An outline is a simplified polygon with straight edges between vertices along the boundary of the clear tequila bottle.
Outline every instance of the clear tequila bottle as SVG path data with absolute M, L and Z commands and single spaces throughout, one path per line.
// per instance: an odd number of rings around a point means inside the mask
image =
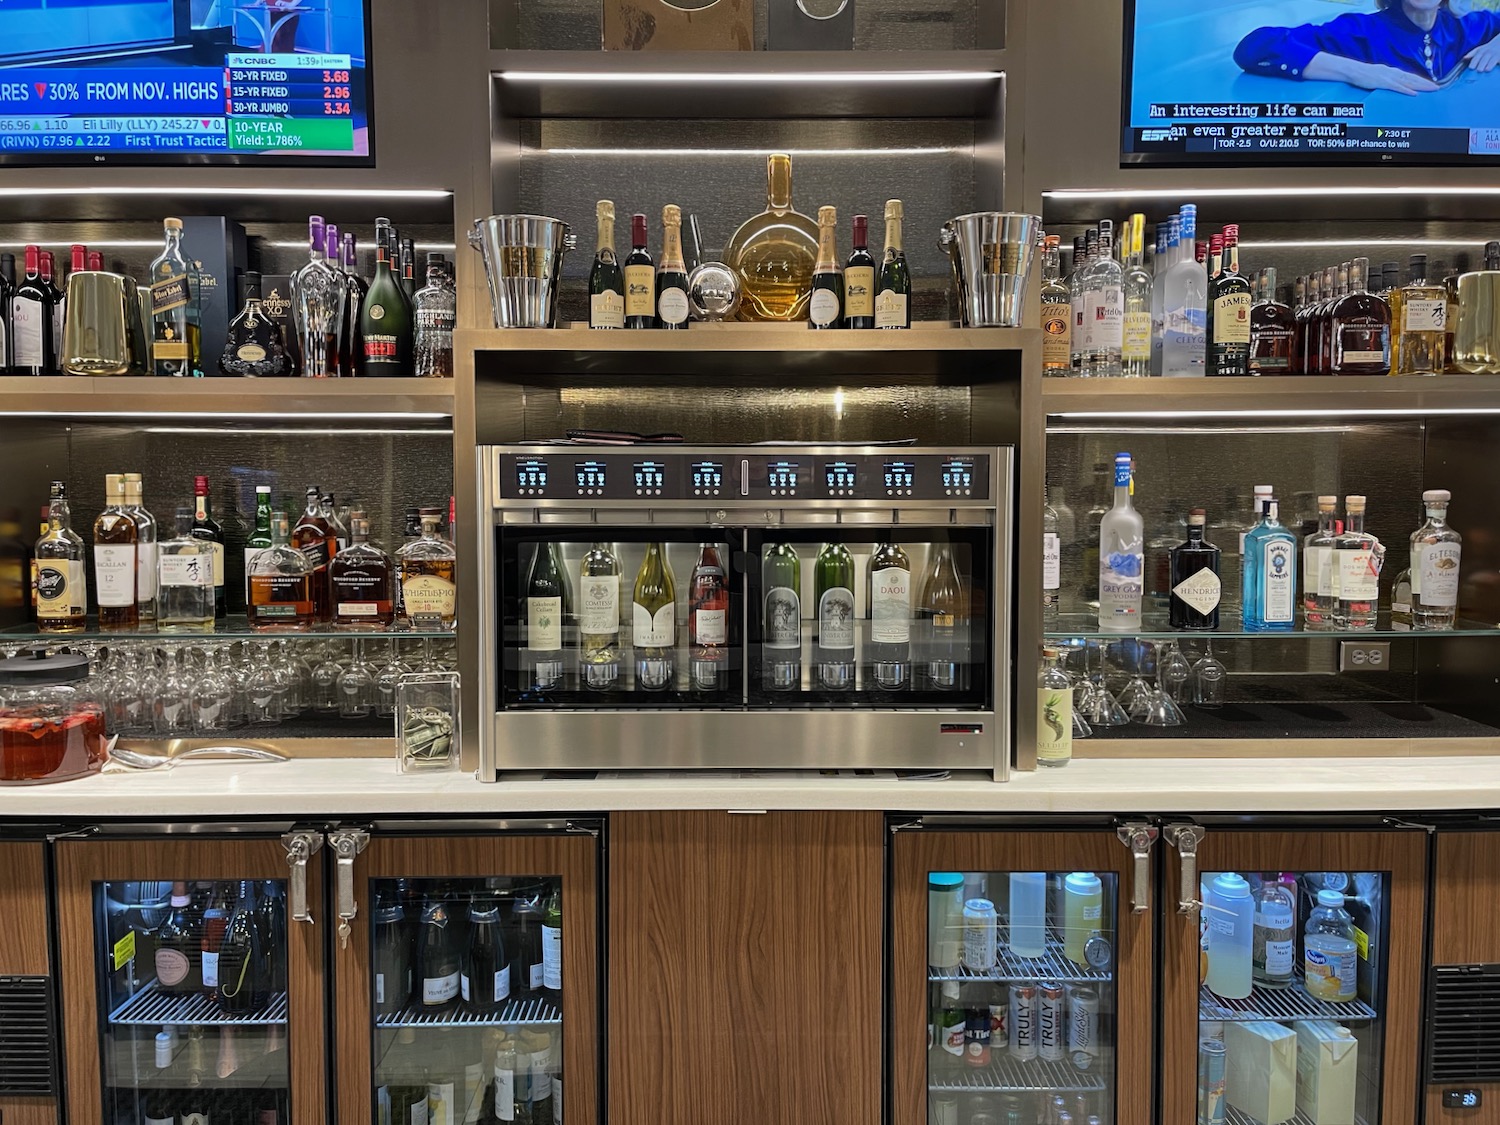
M 1414 629 L 1426 631 L 1450 630 L 1454 628 L 1457 613 L 1462 540 L 1460 535 L 1447 524 L 1447 510 L 1452 495 L 1446 490 L 1429 490 L 1422 493 L 1427 519 L 1411 538 L 1411 613 Z
M 1303 590 L 1302 599 L 1305 628 L 1313 631 L 1333 629 L 1336 615 L 1336 602 L 1333 596 L 1332 568 L 1337 497 L 1333 495 L 1319 495 L 1318 500 L 1318 528 L 1304 538 L 1303 553 Z
M 1378 540 L 1364 529 L 1367 497 L 1352 495 L 1345 498 L 1345 530 L 1335 538 L 1333 546 L 1333 578 L 1336 597 L 1335 624 L 1340 629 L 1361 631 L 1375 629 L 1380 570 L 1384 552 Z

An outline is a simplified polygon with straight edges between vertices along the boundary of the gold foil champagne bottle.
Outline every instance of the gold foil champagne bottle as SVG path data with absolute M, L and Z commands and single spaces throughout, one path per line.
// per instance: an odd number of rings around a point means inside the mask
M 818 254 L 819 227 L 807 216 L 796 211 L 792 203 L 791 156 L 773 153 L 768 159 L 767 210 L 743 223 L 730 239 L 725 250 L 726 262 L 740 279 L 743 297 L 738 314 L 739 320 L 784 322 L 806 320 Z

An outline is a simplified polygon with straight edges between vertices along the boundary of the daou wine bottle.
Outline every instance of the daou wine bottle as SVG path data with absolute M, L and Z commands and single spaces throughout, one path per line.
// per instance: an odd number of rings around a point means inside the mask
M 883 690 L 897 690 L 907 687 L 910 677 L 911 591 L 910 558 L 899 545 L 886 540 L 876 546 L 869 563 L 867 601 L 871 622 L 868 663 L 873 670 L 876 685 Z

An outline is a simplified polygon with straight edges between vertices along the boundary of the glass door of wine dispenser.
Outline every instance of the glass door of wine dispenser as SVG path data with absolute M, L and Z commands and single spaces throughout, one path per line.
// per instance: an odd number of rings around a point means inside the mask
M 289 915 L 287 865 L 280 841 L 195 841 L 190 845 L 137 839 L 108 844 L 62 842 L 59 846 L 60 930 L 64 949 L 92 952 L 86 976 L 66 973 L 70 1121 L 108 1125 L 217 1125 L 221 1122 L 267 1125 L 321 1121 L 325 1112 L 321 1066 L 323 1028 L 319 1001 L 309 1010 L 305 997 L 316 997 L 317 945 Z

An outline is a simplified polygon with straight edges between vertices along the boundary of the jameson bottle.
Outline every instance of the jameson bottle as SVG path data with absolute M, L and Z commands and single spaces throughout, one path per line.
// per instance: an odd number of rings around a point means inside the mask
M 580 641 L 580 664 L 584 685 L 593 690 L 605 691 L 614 690 L 620 685 L 620 562 L 609 544 L 600 542 L 592 545 L 581 561 L 577 611 Z
M 762 569 L 764 597 L 763 638 L 763 686 L 765 690 L 784 691 L 797 690 L 801 685 L 801 569 L 799 557 L 790 543 L 780 543 L 766 546 Z
M 615 252 L 614 237 L 615 212 L 614 203 L 609 200 L 599 200 L 596 206 L 597 239 L 596 254 L 590 271 L 589 286 L 590 302 L 589 325 L 590 329 L 622 329 L 625 325 L 625 294 L 623 273 Z
M 870 329 L 875 327 L 874 304 L 876 264 L 868 249 L 868 218 L 864 215 L 855 215 L 852 221 L 852 250 L 844 269 L 845 327 L 852 329 Z
M 911 597 L 910 561 L 905 551 L 897 544 L 887 541 L 877 545 L 871 557 L 868 568 L 867 604 L 871 618 L 870 641 L 867 651 L 867 662 L 873 671 L 876 685 L 883 690 L 899 690 L 907 687 L 910 679 Z
M 885 213 L 886 235 L 884 256 L 878 281 L 875 308 L 876 327 L 884 329 L 910 329 L 911 277 L 902 246 L 903 203 L 900 199 L 887 200 Z
M 675 583 L 662 543 L 648 543 L 643 561 L 637 576 L 633 593 L 633 643 L 635 654 L 636 686 L 639 691 L 662 691 L 671 687 L 675 679 L 676 605 Z
M 526 652 L 522 676 L 522 690 L 557 690 L 564 685 L 564 626 L 570 607 L 568 583 L 557 543 L 538 543 L 525 591 Z
M 687 329 L 689 321 L 689 311 L 687 273 L 683 257 L 681 237 L 681 211 L 677 205 L 669 204 L 662 209 L 663 247 L 661 260 L 656 272 L 656 294 L 657 328 L 673 330 Z
M 823 206 L 818 211 L 819 235 L 819 248 L 812 281 L 812 293 L 809 305 L 808 322 L 811 329 L 837 328 L 843 325 L 844 278 L 837 262 L 836 235 L 837 213 L 833 206 Z
M 819 685 L 825 690 L 839 691 L 853 689 L 855 682 L 854 561 L 846 546 L 841 543 L 824 544 L 815 562 L 815 593 L 817 605 L 816 663 Z
M 654 329 L 656 325 L 655 297 L 656 293 L 655 264 L 647 248 L 648 242 L 647 220 L 644 214 L 638 213 L 632 216 L 632 249 L 624 264 L 623 271 L 625 290 L 625 328 L 630 329 Z
M 410 374 L 412 333 L 411 307 L 395 272 L 393 232 L 387 219 L 377 219 L 375 272 L 361 310 L 359 324 L 364 340 L 365 375 L 372 377 L 398 377 Z

